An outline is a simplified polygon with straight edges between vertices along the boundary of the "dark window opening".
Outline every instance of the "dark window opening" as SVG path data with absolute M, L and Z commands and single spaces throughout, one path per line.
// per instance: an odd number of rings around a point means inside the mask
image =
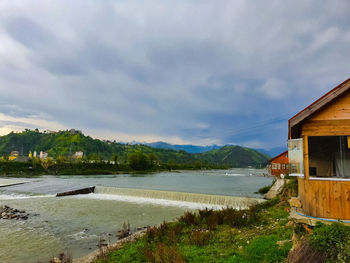
M 309 172 L 310 176 L 325 177 L 329 177 L 350 178 L 350 151 L 347 136 L 312 136 L 308 138 L 309 158 Z

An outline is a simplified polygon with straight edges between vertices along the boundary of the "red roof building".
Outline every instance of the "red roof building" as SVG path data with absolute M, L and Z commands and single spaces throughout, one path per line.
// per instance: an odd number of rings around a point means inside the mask
M 274 157 L 269 160 L 269 164 L 267 168 L 270 174 L 277 177 L 280 177 L 281 174 L 286 175 L 289 173 L 289 168 L 288 151 L 286 151 Z

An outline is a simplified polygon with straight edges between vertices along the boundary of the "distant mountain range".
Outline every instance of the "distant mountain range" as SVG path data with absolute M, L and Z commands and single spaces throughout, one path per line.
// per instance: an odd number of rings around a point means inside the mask
M 148 143 L 144 143 L 144 144 L 154 148 L 169 149 L 177 150 L 181 150 L 185 151 L 189 153 L 201 153 L 221 148 L 223 146 L 213 145 L 207 146 L 187 145 L 183 145 L 171 144 L 164 142 L 159 141 L 159 142 Z
M 271 157 L 271 158 L 280 154 L 281 153 L 285 152 L 287 149 L 287 145 L 285 146 L 281 146 L 272 148 L 267 150 L 265 149 L 255 149 L 258 151 Z
M 216 145 L 208 146 L 180 145 L 173 145 L 161 142 L 146 145 L 142 144 L 124 144 L 111 141 L 104 141 L 92 138 L 83 134 L 82 132 L 76 130 L 53 132 L 40 132 L 26 129 L 23 133 L 11 133 L 4 136 L 0 136 L 0 155 L 8 155 L 13 151 L 18 151 L 20 155 L 28 155 L 29 151 L 35 152 L 46 151 L 50 157 L 56 158 L 59 156 L 72 156 L 76 151 L 84 151 L 84 157 L 91 158 L 98 158 L 106 160 L 110 159 L 115 155 L 120 162 L 126 162 L 130 154 L 137 151 L 140 151 L 146 154 L 154 154 L 162 163 L 172 163 L 187 164 L 199 162 L 216 165 L 225 165 L 231 167 L 246 167 L 250 166 L 257 167 L 261 167 L 266 163 L 269 158 L 266 154 L 250 148 L 232 145 L 229 145 L 221 147 Z
M 144 144 L 154 148 L 169 149 L 177 150 L 181 150 L 185 151 L 189 153 L 203 153 L 209 151 L 218 149 L 227 146 L 233 146 L 235 145 L 230 145 L 220 146 L 213 144 L 215 145 L 204 146 L 194 145 L 188 144 L 190 145 L 184 145 L 170 144 L 165 142 L 159 141 L 158 142 L 148 143 L 144 143 Z M 279 146 L 281 147 L 276 147 L 269 149 L 254 149 L 257 151 L 261 153 L 270 157 L 273 157 L 287 150 L 285 146 Z

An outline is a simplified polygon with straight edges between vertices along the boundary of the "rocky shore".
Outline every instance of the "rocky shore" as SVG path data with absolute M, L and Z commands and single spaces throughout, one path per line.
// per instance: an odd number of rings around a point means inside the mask
M 131 242 L 133 242 L 142 237 L 147 231 L 147 229 L 143 229 L 126 237 L 121 239 L 110 245 L 103 246 L 100 248 L 91 253 L 86 256 L 79 258 L 73 260 L 73 263 L 92 263 L 94 262 L 105 255 L 107 255 L 108 252 L 119 249 L 125 244 Z M 55 262 L 61 262 L 56 259 L 54 259 L 58 261 L 52 261 Z
M 18 220 L 27 220 L 29 215 L 29 214 L 22 210 L 15 209 L 5 205 L 0 207 L 0 219 L 4 219 L 11 220 L 15 219 Z

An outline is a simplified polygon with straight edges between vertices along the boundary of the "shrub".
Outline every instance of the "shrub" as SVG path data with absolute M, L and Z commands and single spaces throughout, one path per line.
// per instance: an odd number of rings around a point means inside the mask
M 158 231 L 157 227 L 153 226 L 155 227 L 148 227 L 146 233 L 147 241 L 149 242 L 153 241 L 156 237 L 158 233 Z
M 148 227 L 147 230 L 147 240 L 149 243 L 153 241 L 164 241 L 167 239 L 167 235 L 169 231 L 169 224 L 165 222 L 163 222 L 160 226 L 156 227 Z
M 236 210 L 232 208 L 228 208 L 222 211 L 222 212 L 224 216 L 223 222 L 233 227 L 237 227 L 238 228 L 247 226 L 251 224 L 253 224 L 259 221 L 258 208 L 257 210 L 256 206 L 252 206 L 250 209 L 244 210 Z
M 308 240 L 304 240 L 293 250 L 290 251 L 287 260 L 288 263 L 322 263 L 326 262 L 326 254 L 316 250 L 313 248 Z
M 123 225 L 123 229 L 119 231 L 118 235 L 117 235 L 119 239 L 121 239 L 127 237 L 131 234 L 130 229 L 130 225 L 129 221 L 127 225 L 124 221 Z
M 195 229 L 197 230 L 193 230 L 190 234 L 189 239 L 190 244 L 200 246 L 207 245 L 209 242 L 211 236 L 210 232 L 207 232 L 200 229 Z
M 270 184 L 269 186 L 265 186 L 259 189 L 258 192 L 258 193 L 263 194 L 265 194 L 270 190 L 271 186 Z
M 341 262 L 348 262 L 350 258 L 350 228 L 341 223 L 335 223 L 328 225 L 318 223 L 315 228 L 310 238 L 311 245 L 318 251 L 326 253 L 327 257 L 327 260 L 331 260 Z
M 209 215 L 206 219 L 206 223 L 209 230 L 215 230 L 217 226 L 219 221 L 219 217 L 218 214 L 214 213 L 215 214 Z
M 185 212 L 185 214 L 179 218 L 179 221 L 185 223 L 187 225 L 192 225 L 196 223 L 196 215 L 194 213 L 190 212 Z
M 161 243 L 157 243 L 157 245 L 155 251 L 150 250 L 146 250 L 144 254 L 145 258 L 146 258 L 147 262 L 166 262 L 179 263 L 183 263 L 185 262 L 182 256 L 178 250 L 176 246 L 166 246 L 165 244 Z
M 205 208 L 207 209 L 201 210 L 199 210 L 198 213 L 201 223 L 202 222 L 206 220 L 206 218 L 214 214 L 214 211 L 211 209 Z
M 267 209 L 276 205 L 280 202 L 279 198 L 277 197 L 276 197 L 272 199 L 261 203 L 256 205 L 256 207 L 259 211 L 265 209 Z

